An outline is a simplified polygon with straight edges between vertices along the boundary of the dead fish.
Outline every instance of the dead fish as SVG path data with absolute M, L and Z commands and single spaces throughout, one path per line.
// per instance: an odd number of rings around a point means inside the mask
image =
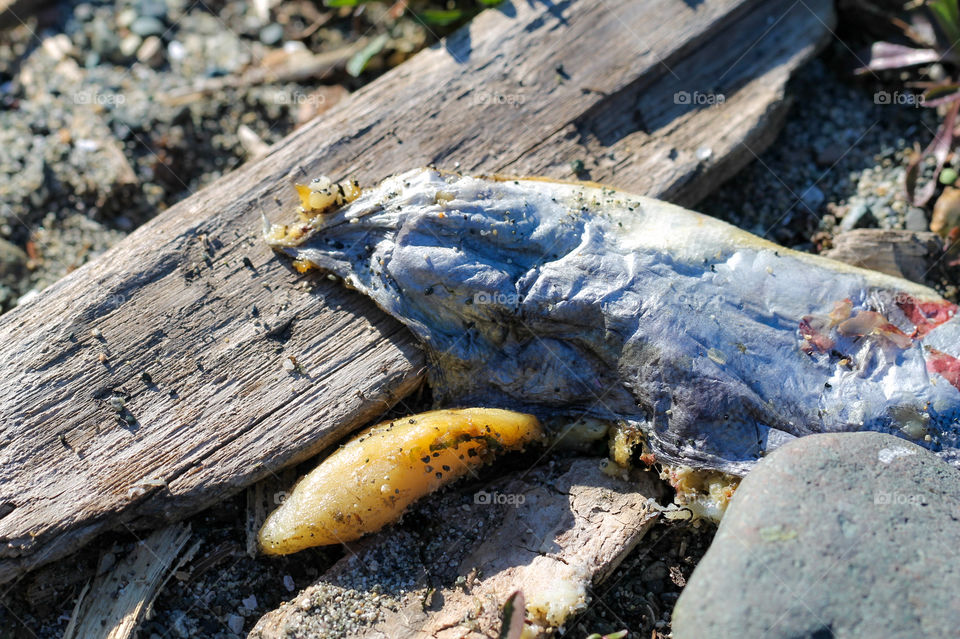
M 795 437 L 822 432 L 877 430 L 911 438 L 956 464 L 960 458 L 960 322 L 956 307 L 922 285 L 778 246 L 723 222 L 664 202 L 590 184 L 531 179 L 478 178 L 417 168 L 331 206 L 302 209 L 298 224 L 264 228 L 267 241 L 302 267 L 313 266 L 335 274 L 410 328 L 425 348 L 431 362 L 430 381 L 438 406 L 472 405 L 497 407 L 538 414 L 621 420 L 642 429 L 658 461 L 743 475 L 768 451 Z

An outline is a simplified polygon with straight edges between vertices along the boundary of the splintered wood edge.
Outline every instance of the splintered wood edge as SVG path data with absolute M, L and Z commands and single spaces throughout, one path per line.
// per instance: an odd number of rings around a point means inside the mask
M 139 542 L 127 557 L 107 572 L 97 577 L 82 590 L 63 639 L 91 639 L 97 637 L 108 639 L 131 639 L 158 593 L 175 570 L 174 564 L 191 537 L 190 525 L 176 524 L 160 530 Z M 180 564 L 189 559 L 198 546 L 194 546 L 181 560 Z

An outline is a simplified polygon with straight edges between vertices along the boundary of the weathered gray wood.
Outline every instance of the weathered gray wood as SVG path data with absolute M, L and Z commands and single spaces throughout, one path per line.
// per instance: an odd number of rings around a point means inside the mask
M 676 61 L 664 59 L 659 75 L 651 74 L 624 87 L 602 78 L 587 83 L 591 89 L 612 95 L 584 117 L 574 119 L 523 156 L 507 165 L 504 172 L 525 175 L 570 176 L 568 163 L 580 159 L 591 180 L 614 185 L 626 185 L 638 192 L 690 207 L 759 154 L 773 141 L 783 122 L 790 101 L 783 98 L 789 75 L 831 36 L 827 26 L 835 22 L 831 2 L 786 3 L 769 1 L 754 8 L 702 46 L 698 53 Z M 623 57 L 647 45 L 640 35 L 620 42 Z
M 853 265 L 874 270 L 921 283 L 926 283 L 928 279 L 933 280 L 932 272 L 937 262 L 942 257 L 944 248 L 943 241 L 936 233 L 889 229 L 857 229 L 838 234 L 833 240 L 833 247 L 822 254 L 827 257 Z
M 175 524 L 157 531 L 139 542 L 131 553 L 110 571 L 97 577 L 90 588 L 82 591 L 63 639 L 129 639 L 135 636 L 140 623 L 148 613 L 156 596 L 175 570 L 174 564 L 191 537 L 190 525 Z M 190 559 L 199 546 L 195 543 L 181 559 L 181 564 Z
M 641 540 L 658 517 L 647 501 L 658 498 L 663 486 L 653 473 L 639 472 L 629 481 L 602 473 L 600 459 L 586 457 L 509 476 L 474 490 L 467 504 L 456 491 L 449 492 L 419 515 L 442 530 L 407 533 L 388 530 L 364 541 L 295 598 L 263 616 L 248 636 L 252 639 L 281 639 L 310 636 L 347 636 L 374 639 L 478 639 L 499 635 L 503 603 L 513 591 L 522 590 L 529 611 L 526 636 L 551 636 L 554 629 L 590 604 L 590 589 L 603 581 Z M 367 617 L 356 619 L 355 610 Z
M 295 202 L 290 176 L 352 176 L 367 184 L 400 170 L 427 163 L 477 172 L 536 171 L 556 177 L 573 177 L 565 158 L 584 158 L 588 170 L 620 187 L 688 202 L 751 157 L 738 140 L 753 148 L 773 134 L 788 72 L 810 54 L 830 23 L 829 0 L 802 3 L 820 13 L 818 20 L 800 12 L 782 20 L 789 3 L 754 0 L 575 2 L 554 4 L 509 2 L 476 18 L 468 27 L 378 79 L 274 147 L 267 157 L 245 166 L 155 218 L 109 252 L 0 319 L 0 565 L 0 583 L 68 553 L 108 528 L 151 526 L 185 517 L 284 467 L 312 456 L 364 422 L 370 421 L 420 383 L 423 359 L 407 333 L 364 299 L 320 278 L 298 276 L 259 241 L 260 207 L 275 219 L 289 214 Z M 726 103 L 703 113 L 674 111 L 670 68 L 692 74 L 684 82 L 726 94 Z M 644 125 L 612 114 L 634 113 L 638 101 L 666 107 L 648 144 L 634 146 L 634 133 Z M 711 138 L 712 157 L 691 169 L 689 156 L 705 135 Z M 721 49 L 734 70 L 719 77 L 712 62 Z M 678 170 L 664 170 L 672 145 L 683 160 Z M 306 373 L 289 375 L 281 366 L 293 355 Z M 744 19 L 765 29 L 745 39 L 739 25 Z M 615 163 L 602 171 L 592 169 L 604 153 L 614 153 Z M 567 135 L 579 131 L 609 131 L 605 136 Z M 655 154 L 655 140 L 670 140 Z

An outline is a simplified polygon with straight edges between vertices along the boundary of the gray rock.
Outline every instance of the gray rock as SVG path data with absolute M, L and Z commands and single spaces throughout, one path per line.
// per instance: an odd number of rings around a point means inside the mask
M 235 614 L 229 614 L 227 617 L 227 625 L 234 633 L 239 634 L 241 633 L 243 629 L 244 621 L 243 617 Z
M 276 23 L 272 23 L 267 25 L 260 30 L 259 37 L 262 43 L 269 46 L 275 45 L 281 41 L 284 33 L 282 25 Z
M 876 225 L 876 220 L 869 208 L 866 204 L 860 203 L 850 207 L 840 223 L 840 229 L 843 231 L 849 231 L 858 228 L 868 228 Z
M 928 230 L 928 222 L 925 214 L 922 209 L 915 207 L 909 207 L 904 215 L 904 221 L 905 229 L 909 231 L 923 232 Z
M 745 478 L 733 499 L 710 548 L 694 572 L 673 613 L 674 639 L 823 638 L 847 639 L 883 637 L 887 639 L 955 636 L 960 623 L 960 564 L 957 560 L 957 520 L 960 513 L 960 472 L 935 455 L 903 439 L 882 433 L 863 432 L 813 435 L 797 439 L 772 453 Z
M 806 208 L 812 211 L 817 211 L 824 202 L 825 200 L 825 194 L 815 185 L 809 185 L 802 193 L 800 197 L 803 204 Z
M 142 0 L 139 2 L 138 9 L 139 15 L 144 16 L 152 17 L 165 20 L 167 18 L 168 10 L 167 3 L 163 0 Z
M 141 37 L 146 37 L 152 35 L 161 35 L 166 31 L 166 27 L 162 21 L 155 17 L 149 16 L 141 16 L 134 21 L 130 26 L 130 31 Z

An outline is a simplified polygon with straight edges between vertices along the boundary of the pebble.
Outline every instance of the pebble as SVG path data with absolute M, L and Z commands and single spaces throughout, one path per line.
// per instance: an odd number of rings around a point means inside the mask
M 125 57 L 129 58 L 134 56 L 137 52 L 143 40 L 139 35 L 131 33 L 121 39 L 119 46 L 120 53 Z
M 112 569 L 116 562 L 116 557 L 114 553 L 110 552 L 106 552 L 100 557 L 97 568 L 96 575 L 103 575 Z
M 138 17 L 137 11 L 130 7 L 126 7 L 118 11 L 116 18 L 117 26 L 121 28 L 129 28 Z
M 146 16 L 165 20 L 167 18 L 168 10 L 167 3 L 163 0 L 140 0 L 136 11 L 142 16 Z
M 904 214 L 904 228 L 909 231 L 922 232 L 928 230 L 928 224 L 926 216 L 923 210 L 917 207 L 909 207 Z
M 235 633 L 239 634 L 242 632 L 244 624 L 244 617 L 234 614 L 227 615 L 226 621 L 229 628 Z
M 866 204 L 860 203 L 849 208 L 843 218 L 839 226 L 842 231 L 849 231 L 858 228 L 867 228 L 876 225 L 876 219 Z
M 278 44 L 282 39 L 284 34 L 282 25 L 275 23 L 271 23 L 262 28 L 259 33 L 259 37 L 262 43 L 266 45 L 271 46 Z
M 163 41 L 157 36 L 148 36 L 143 42 L 136 53 L 137 60 L 152 67 L 157 67 L 162 65 L 163 61 Z
M 141 37 L 146 37 L 152 35 L 162 35 L 166 30 L 164 23 L 156 17 L 150 16 L 139 16 L 130 26 L 130 31 Z
M 939 176 L 939 183 L 946 185 L 951 185 L 955 183 L 958 177 L 958 173 L 957 170 L 951 167 L 945 167 L 941 172 Z
M 170 59 L 174 61 L 182 61 L 186 56 L 186 50 L 183 44 L 177 40 L 173 40 L 168 45 L 167 52 Z
M 292 593 L 295 589 L 295 583 L 293 579 L 290 575 L 284 575 L 282 579 L 283 584 L 287 591 Z
M 673 639 L 764 637 L 768 639 L 825 638 L 850 639 L 937 637 L 955 636 L 960 620 L 955 594 L 960 591 L 960 562 L 956 562 L 956 518 L 960 508 L 960 472 L 934 454 L 906 440 L 885 434 L 863 432 L 813 435 L 799 438 L 772 452 L 743 481 L 734 496 L 712 544 L 683 591 L 673 612 Z
M 809 185 L 803 192 L 800 197 L 802 202 L 807 209 L 816 212 L 825 200 L 825 194 L 815 185 Z
M 172 628 L 176 635 L 182 639 L 188 639 L 191 635 L 185 613 L 179 610 L 174 612 Z
M 78 54 L 68 35 L 61 33 L 51 37 L 44 38 L 41 44 L 43 48 L 54 60 L 59 61 L 69 56 L 74 56 Z

